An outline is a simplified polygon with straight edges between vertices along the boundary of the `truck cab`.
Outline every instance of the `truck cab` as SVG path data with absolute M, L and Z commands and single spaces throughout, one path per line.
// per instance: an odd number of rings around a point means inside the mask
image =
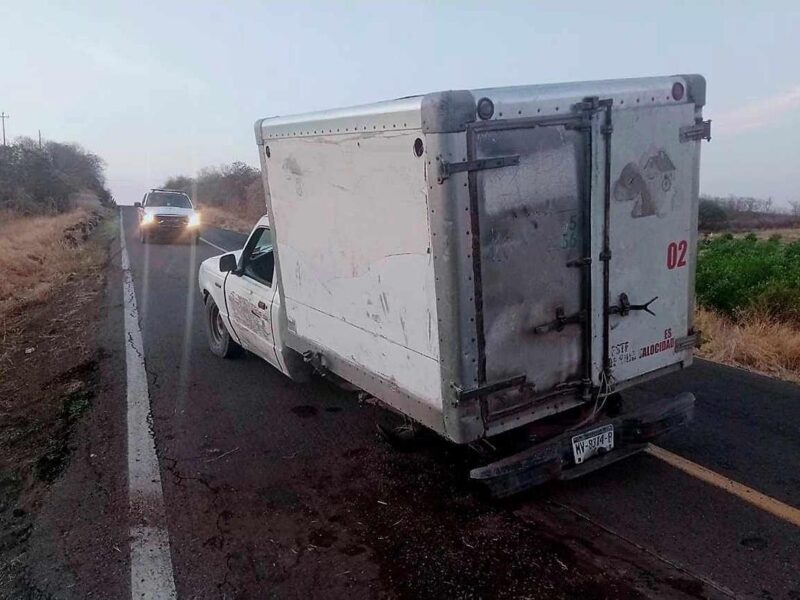
M 199 284 L 206 307 L 206 329 L 211 350 L 222 357 L 229 357 L 244 349 L 257 355 L 288 375 L 285 363 L 281 358 L 280 337 L 274 324 L 280 309 L 280 296 L 277 292 L 277 278 L 272 241 L 272 234 L 268 218 L 264 216 L 258 221 L 241 250 L 207 259 L 200 265 Z

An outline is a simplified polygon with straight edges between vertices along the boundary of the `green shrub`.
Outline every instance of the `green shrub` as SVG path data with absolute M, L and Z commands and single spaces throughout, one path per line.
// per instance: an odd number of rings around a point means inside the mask
M 716 309 L 734 317 L 745 312 L 758 311 L 776 318 L 800 322 L 800 242 L 785 244 L 776 236 L 761 242 L 752 234 L 742 239 L 736 239 L 727 236 L 702 243 L 699 247 L 696 283 L 696 290 L 699 303 L 707 307 Z

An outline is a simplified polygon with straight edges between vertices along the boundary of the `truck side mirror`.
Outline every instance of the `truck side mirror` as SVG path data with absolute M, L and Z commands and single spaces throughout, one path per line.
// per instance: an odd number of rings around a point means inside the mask
M 141 208 L 142 205 L 141 202 L 137 201 L 134 203 L 134 207 L 139 208 Z
M 219 262 L 219 270 L 222 272 L 231 272 L 236 270 L 237 266 L 237 262 L 236 258 L 234 254 L 225 254 L 220 257 Z

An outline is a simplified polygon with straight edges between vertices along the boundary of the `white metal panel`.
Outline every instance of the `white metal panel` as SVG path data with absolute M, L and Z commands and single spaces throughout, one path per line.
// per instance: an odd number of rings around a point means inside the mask
M 413 145 L 420 132 L 388 132 L 276 140 L 271 142 L 267 168 L 287 319 L 295 334 L 329 350 L 369 372 L 376 373 L 425 402 L 440 407 L 441 397 L 433 261 L 430 249 L 424 160 L 413 153 Z
M 597 96 L 614 100 L 615 107 L 653 106 L 674 105 L 680 103 L 671 96 L 672 85 L 676 82 L 686 83 L 685 77 L 680 76 L 637 78 L 517 86 L 478 89 L 471 91 L 476 100 L 485 97 L 493 101 L 495 109 L 491 120 L 505 120 L 519 118 L 563 115 L 570 113 L 574 105 L 588 97 Z
M 655 316 L 643 311 L 633 311 L 626 316 L 610 315 L 609 352 L 614 379 L 621 382 L 684 360 L 686 352 L 675 352 L 675 340 L 687 335 L 689 326 L 687 299 L 691 292 L 691 278 L 696 249 L 693 213 L 697 210 L 695 191 L 696 164 L 699 159 L 699 142 L 680 142 L 679 129 L 694 124 L 695 105 L 684 104 L 670 107 L 646 107 L 614 111 L 611 156 L 610 242 L 611 246 L 609 302 L 614 306 L 624 292 L 632 304 L 643 304 L 656 297 L 650 307 Z
M 421 125 L 420 108 L 422 96 L 410 97 L 358 106 L 264 119 L 257 124 L 257 133 L 266 144 L 275 138 L 298 137 L 314 137 L 322 135 L 336 135 L 355 132 L 377 132 L 419 129 Z

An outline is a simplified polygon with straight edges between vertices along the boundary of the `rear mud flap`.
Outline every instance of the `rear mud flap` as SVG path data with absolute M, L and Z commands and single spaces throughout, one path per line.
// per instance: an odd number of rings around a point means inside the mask
M 695 396 L 690 393 L 684 393 L 648 405 L 646 408 L 611 419 L 603 419 L 581 428 L 568 431 L 542 443 L 482 467 L 471 470 L 470 478 L 487 486 L 494 497 L 502 498 L 553 480 L 569 480 L 586 474 L 630 456 L 644 449 L 648 443 L 660 435 L 687 424 L 694 416 Z M 594 457 L 579 465 L 575 464 L 572 446 L 572 437 L 608 424 L 614 425 L 614 449 Z

